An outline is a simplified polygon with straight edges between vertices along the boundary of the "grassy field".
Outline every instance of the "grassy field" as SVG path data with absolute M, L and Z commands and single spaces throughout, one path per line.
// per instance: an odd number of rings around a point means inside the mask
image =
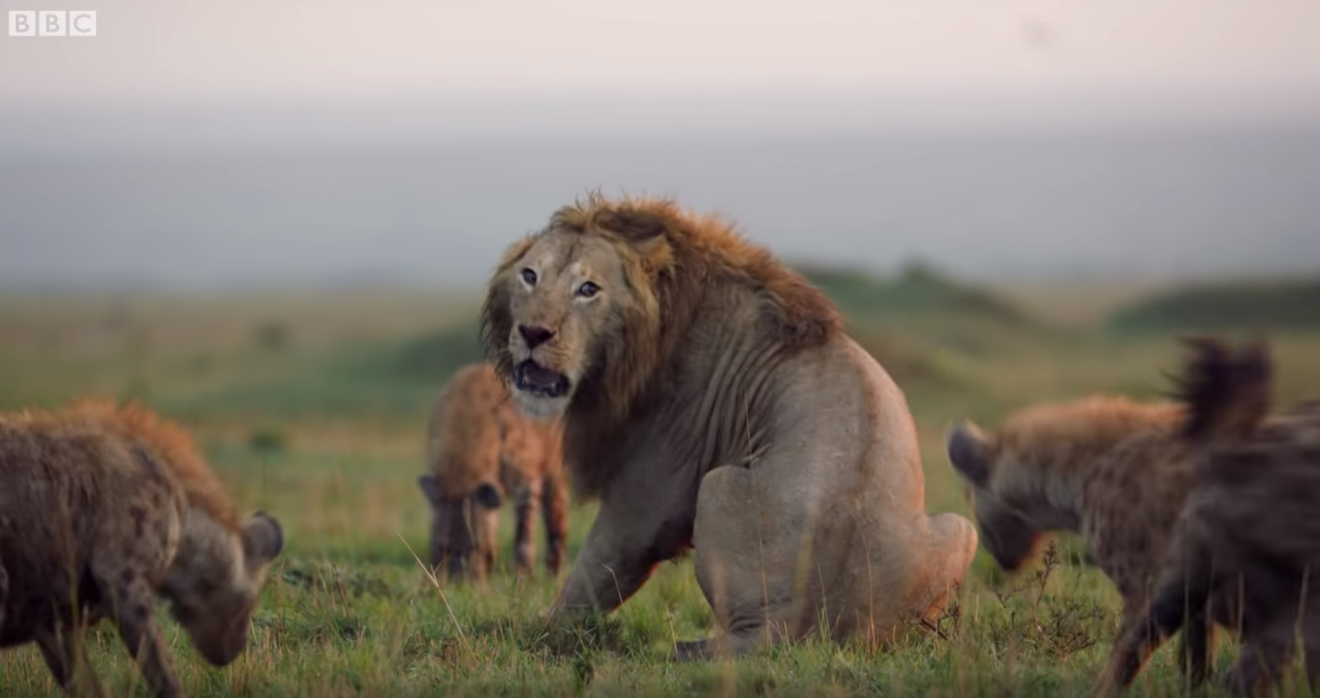
M 1071 696 L 1084 693 L 1102 666 L 1117 622 L 1117 597 L 1103 576 L 1081 562 L 1072 541 L 1063 539 L 1025 572 L 1006 578 L 981 551 L 959 602 L 934 634 L 917 634 L 887 653 L 811 640 L 728 663 L 677 665 L 667 661 L 673 642 L 711 634 L 712 618 L 686 560 L 664 565 L 636 597 L 605 620 L 549 635 L 541 620 L 559 584 L 541 569 L 525 580 L 501 573 L 484 586 L 438 588 L 413 555 L 425 551 L 427 510 L 414 481 L 420 471 L 424 423 L 431 399 L 456 366 L 477 358 L 474 329 L 475 298 L 417 290 L 181 298 L 0 296 L 0 409 L 53 404 L 84 394 L 138 398 L 189 425 L 245 510 L 262 507 L 282 518 L 288 542 L 258 610 L 249 651 L 224 670 L 208 668 L 162 611 L 161 617 L 185 690 L 196 696 L 737 695 Z M 930 511 L 968 510 L 941 446 L 942 431 L 957 417 L 996 425 L 1006 411 L 1033 401 L 1071 398 L 1098 390 L 1152 398 L 1166 387 L 1160 373 L 1176 366 L 1177 347 L 1170 332 L 1107 322 L 1114 300 L 1129 298 L 1110 289 L 1020 288 L 1001 297 L 959 287 L 917 268 L 901 278 L 881 281 L 850 273 L 820 271 L 813 276 L 847 312 L 851 329 L 902 384 L 919 426 Z M 1281 401 L 1320 393 L 1320 333 L 1293 325 L 1272 334 Z M 0 696 L 60 695 L 34 647 L 0 652 Z M 147 695 L 145 686 L 108 623 L 96 631 L 92 661 L 113 695 Z M 1166 695 L 1180 692 L 1169 647 L 1158 653 L 1132 694 Z M 571 560 L 595 512 L 589 504 L 572 510 Z M 507 571 L 511 515 L 506 511 L 502 563 Z M 1224 642 L 1216 666 L 1226 668 L 1236 647 Z

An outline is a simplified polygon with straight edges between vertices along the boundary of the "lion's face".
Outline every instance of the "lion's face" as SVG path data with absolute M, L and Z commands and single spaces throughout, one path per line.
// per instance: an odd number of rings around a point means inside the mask
M 505 343 L 498 348 L 511 385 L 513 398 L 524 415 L 547 420 L 563 414 L 582 382 L 600 369 L 610 341 L 620 341 L 627 308 L 636 306 L 635 292 L 628 280 L 626 261 L 618 247 L 605 238 L 551 229 L 533 240 L 492 279 L 490 303 L 499 306 L 494 311 L 503 318 L 490 341 Z

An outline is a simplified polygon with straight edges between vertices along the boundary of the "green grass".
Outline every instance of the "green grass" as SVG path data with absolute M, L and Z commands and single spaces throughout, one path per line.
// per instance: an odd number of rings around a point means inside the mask
M 474 301 L 400 295 L 396 298 L 121 300 L 0 298 L 0 408 L 50 405 L 83 393 L 139 397 L 192 426 L 215 468 L 245 509 L 263 508 L 281 517 L 288 539 L 256 614 L 250 648 L 237 662 L 219 671 L 204 664 L 163 610 L 160 618 L 186 692 L 195 696 L 667 695 L 752 696 L 1067 696 L 1084 694 L 1103 665 L 1117 622 L 1117 595 L 1070 539 L 1018 575 L 1004 575 L 981 551 L 955 610 L 940 622 L 939 633 L 915 632 L 887 652 L 811 638 L 728 663 L 673 664 L 668 658 L 674 642 L 711 635 L 714 623 L 687 560 L 664 564 L 636 596 L 610 617 L 550 633 L 542 621 L 560 582 L 539 569 L 528 579 L 510 574 L 511 514 L 505 511 L 499 572 L 485 585 L 436 588 L 413 555 L 426 549 L 427 511 L 418 487 L 426 409 L 454 368 L 476 358 Z M 924 269 L 894 280 L 818 270 L 813 277 L 840 302 L 856 335 L 899 379 L 918 424 L 931 511 L 967 511 L 963 495 L 941 448 L 941 434 L 952 420 L 966 416 L 991 425 L 1020 405 L 1102 391 L 1152 398 L 1166 387 L 1160 372 L 1175 367 L 1177 347 L 1166 333 L 1109 333 L 1099 326 L 1059 328 L 986 291 L 964 288 Z M 1320 393 L 1320 335 L 1294 331 L 1274 338 L 1281 401 Z M 0 650 L 0 696 L 60 695 L 34 647 Z M 94 633 L 91 655 L 99 676 L 114 695 L 149 695 L 109 624 Z M 1142 675 L 1132 695 L 1179 695 L 1168 646 Z M 572 509 L 569 561 L 575 557 L 596 509 L 590 504 Z M 1216 665 L 1226 669 L 1235 647 L 1226 642 Z

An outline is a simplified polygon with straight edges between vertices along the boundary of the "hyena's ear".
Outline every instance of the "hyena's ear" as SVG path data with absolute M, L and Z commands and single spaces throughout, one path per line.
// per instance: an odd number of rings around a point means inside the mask
M 430 503 L 435 504 L 441 502 L 441 488 L 436 476 L 429 474 L 425 474 L 418 477 L 418 484 L 421 491 Z
M 484 508 L 493 509 L 499 508 L 502 504 L 502 496 L 496 487 L 488 482 L 481 482 L 474 490 L 472 494 L 473 501 Z
M 284 537 L 282 527 L 278 520 L 259 510 L 242 525 L 242 537 L 245 556 L 250 565 L 267 563 L 274 559 L 282 552 L 284 545 Z
M 974 424 L 964 420 L 957 423 L 951 428 L 946 438 L 946 451 L 952 466 L 960 475 L 977 487 L 983 487 L 988 484 L 992 470 L 992 463 L 989 452 L 989 447 L 985 438 Z

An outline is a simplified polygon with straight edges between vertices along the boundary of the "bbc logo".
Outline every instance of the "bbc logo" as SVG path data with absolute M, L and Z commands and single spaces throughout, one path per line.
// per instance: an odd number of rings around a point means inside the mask
M 94 37 L 97 33 L 97 11 L 8 11 L 8 36 L 13 37 L 50 37 L 54 36 L 85 37 Z

